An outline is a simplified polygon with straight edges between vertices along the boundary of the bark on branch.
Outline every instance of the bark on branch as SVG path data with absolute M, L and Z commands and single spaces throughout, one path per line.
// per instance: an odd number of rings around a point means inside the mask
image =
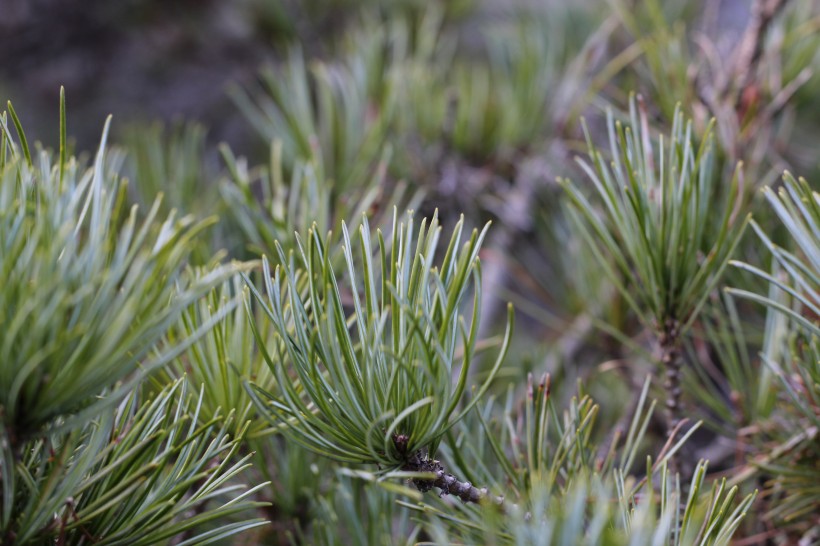
M 434 488 L 440 489 L 440 495 L 453 495 L 465 502 L 480 504 L 484 502 L 492 502 L 499 505 L 503 504 L 505 498 L 490 496 L 488 488 L 479 488 L 466 481 L 461 481 L 453 474 L 446 472 L 440 461 L 428 458 L 421 452 L 417 452 L 406 463 L 402 470 L 413 472 L 422 472 L 434 474 L 434 478 L 416 478 L 412 480 L 417 489 L 422 492 L 429 492 Z
M 756 0 L 753 4 L 749 23 L 735 51 L 734 62 L 734 80 L 738 87 L 738 99 L 751 84 L 763 52 L 764 41 L 769 28 L 773 20 L 786 4 L 788 0 Z
M 671 431 L 675 429 L 681 418 L 681 351 L 679 325 L 678 321 L 673 319 L 667 319 L 661 327 L 658 336 L 658 341 L 660 352 L 660 359 L 665 369 L 665 378 L 664 387 L 666 392 L 667 430 Z

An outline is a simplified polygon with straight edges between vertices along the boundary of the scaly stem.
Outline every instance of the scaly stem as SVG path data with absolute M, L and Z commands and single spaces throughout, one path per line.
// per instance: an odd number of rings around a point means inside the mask
M 664 322 L 658 337 L 661 362 L 665 369 L 665 379 L 664 386 L 666 394 L 667 431 L 674 430 L 681 418 L 681 357 L 679 327 L 679 321 L 668 317 Z
M 432 473 L 436 477 L 430 478 L 413 478 L 413 483 L 419 491 L 426 492 L 436 488 L 440 489 L 442 496 L 448 494 L 456 496 L 464 502 L 470 502 L 479 504 L 487 500 L 502 506 L 504 501 L 503 497 L 490 497 L 488 488 L 478 488 L 467 482 L 460 481 L 455 475 L 446 472 L 440 461 L 428 458 L 420 450 L 410 457 L 402 469 L 406 471 Z

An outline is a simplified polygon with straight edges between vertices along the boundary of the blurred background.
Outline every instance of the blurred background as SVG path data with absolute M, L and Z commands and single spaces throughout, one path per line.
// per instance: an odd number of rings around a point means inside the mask
M 53 145 L 56 125 L 54 113 L 60 86 L 65 86 L 70 108 L 70 131 L 81 149 L 92 148 L 107 114 L 116 114 L 116 128 L 135 120 L 184 118 L 200 120 L 210 126 L 215 138 L 240 143 L 244 128 L 224 90 L 228 82 L 250 80 L 262 62 L 276 58 L 274 46 L 292 38 L 297 29 L 288 25 L 284 4 L 249 1 L 225 2 L 190 0 L 126 0 L 118 3 L 104 0 L 3 0 L 0 21 L 0 94 L 12 100 L 36 138 Z
M 70 131 L 80 149 L 93 149 L 107 114 L 115 114 L 115 130 L 133 121 L 190 119 L 202 121 L 209 129 L 209 140 L 244 147 L 249 146 L 249 124 L 242 118 L 226 92 L 227 85 L 253 82 L 261 65 L 282 62 L 291 43 L 300 43 L 309 56 L 333 56 L 336 40 L 368 10 L 399 13 L 443 10 L 462 36 L 462 47 L 480 48 L 481 38 L 478 28 L 485 22 L 510 17 L 520 9 L 545 11 L 557 1 L 517 0 L 468 0 L 442 1 L 394 0 L 390 2 L 346 0 L 236 0 L 229 2 L 195 0 L 2 0 L 0 22 L 0 97 L 12 100 L 33 137 L 51 145 L 56 142 L 56 109 L 60 85 L 65 86 L 70 108 Z M 751 3 L 745 0 L 675 2 L 685 7 L 700 28 L 712 17 L 711 30 L 720 48 L 727 52 L 738 39 L 748 19 Z

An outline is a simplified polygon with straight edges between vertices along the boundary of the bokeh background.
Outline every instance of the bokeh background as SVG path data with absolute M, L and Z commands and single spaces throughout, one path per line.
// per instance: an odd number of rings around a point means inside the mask
M 298 42 L 309 56 L 332 56 L 339 37 L 358 20 L 362 11 L 375 10 L 398 13 L 439 9 L 448 13 L 449 21 L 462 36 L 462 47 L 481 49 L 480 27 L 484 23 L 511 17 L 520 10 L 548 11 L 562 2 L 525 0 L 385 1 L 327 0 L 235 0 L 228 2 L 207 0 L 1 0 L 0 14 L 0 97 L 13 100 L 32 137 L 53 145 L 56 141 L 56 110 L 60 86 L 65 86 L 70 110 L 70 131 L 80 149 L 94 148 L 106 115 L 115 114 L 115 132 L 133 121 L 190 119 L 202 121 L 208 128 L 210 142 L 224 141 L 241 148 L 254 145 L 248 126 L 226 92 L 226 86 L 254 82 L 260 66 L 285 60 L 289 46 Z M 668 2 L 681 5 L 698 30 L 705 30 L 724 53 L 732 50 L 749 18 L 751 3 L 746 0 L 723 0 L 712 2 Z

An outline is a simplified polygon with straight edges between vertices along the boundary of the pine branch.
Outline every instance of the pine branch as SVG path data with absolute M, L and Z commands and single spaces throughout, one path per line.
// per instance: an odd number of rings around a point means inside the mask
M 773 20 L 785 6 L 788 0 L 756 0 L 752 6 L 751 17 L 748 25 L 735 52 L 734 80 L 738 85 L 738 104 L 742 101 L 743 95 L 752 84 L 756 69 L 762 56 L 764 43 L 768 30 Z
M 681 367 L 682 363 L 681 356 L 681 342 L 679 330 L 680 326 L 677 320 L 669 318 L 664 323 L 658 335 L 658 342 L 660 349 L 660 360 L 665 370 L 664 388 L 666 392 L 667 431 L 673 431 L 681 419 Z
M 466 481 L 461 481 L 454 475 L 446 471 L 440 461 L 429 458 L 419 450 L 408 460 L 402 470 L 412 472 L 434 473 L 435 478 L 416 478 L 412 480 L 417 489 L 423 493 L 431 490 L 435 487 L 441 490 L 440 496 L 453 495 L 465 502 L 480 504 L 488 500 L 499 505 L 504 505 L 504 497 L 492 497 L 486 487 L 478 488 Z

